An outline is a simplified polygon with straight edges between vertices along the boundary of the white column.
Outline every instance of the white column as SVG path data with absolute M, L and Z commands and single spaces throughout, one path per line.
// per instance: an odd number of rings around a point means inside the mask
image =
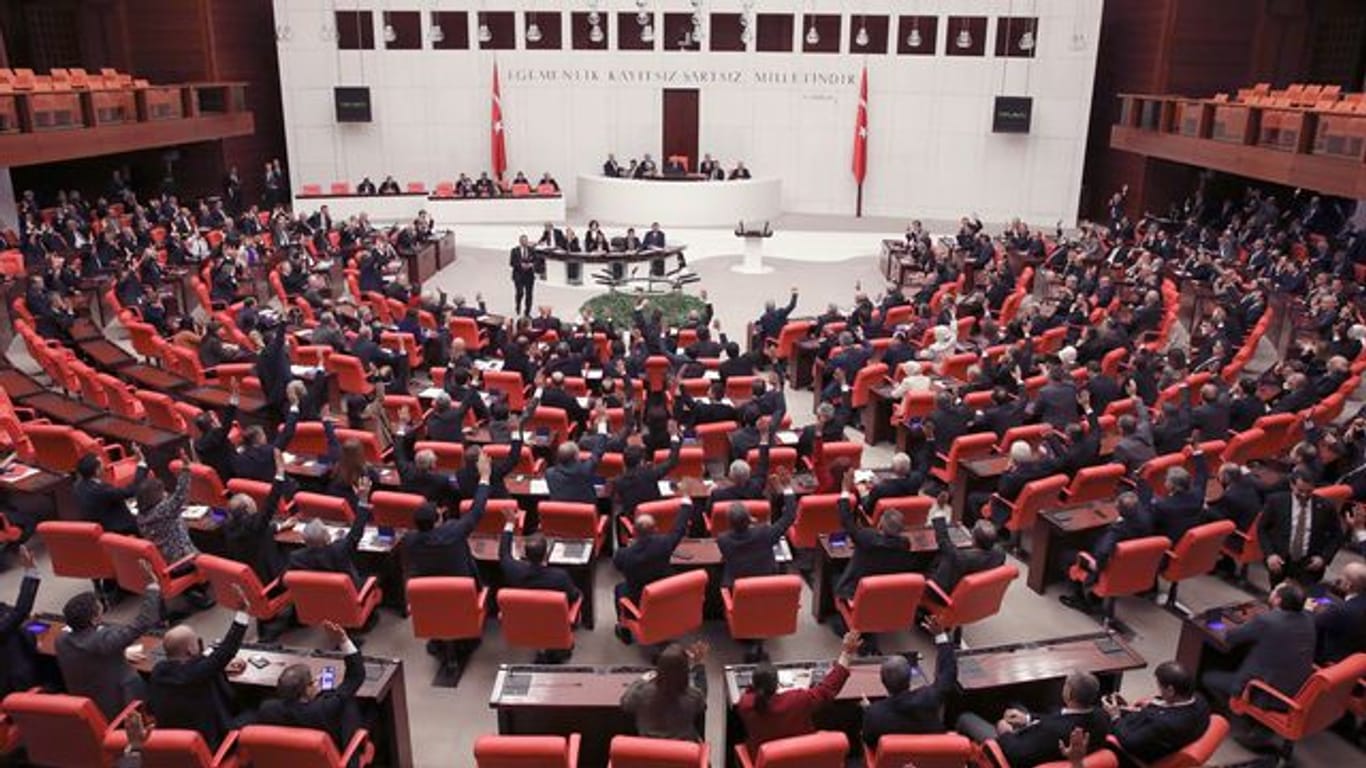
M 13 187 L 10 170 L 8 167 L 0 168 L 0 230 L 11 228 L 17 233 L 19 229 L 19 219 L 17 207 L 17 201 Z

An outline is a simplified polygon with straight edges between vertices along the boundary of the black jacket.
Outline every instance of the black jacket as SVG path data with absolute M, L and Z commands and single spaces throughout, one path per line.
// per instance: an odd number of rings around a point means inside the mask
M 478 578 L 478 571 L 468 545 L 468 537 L 476 528 L 485 511 L 489 493 L 489 485 L 480 484 L 476 490 L 470 512 L 456 519 L 449 519 L 429 531 L 411 531 L 404 536 L 402 543 L 408 578 L 439 576 Z
M 401 482 L 401 490 L 406 493 L 421 495 L 437 507 L 451 507 L 457 505 L 460 497 L 457 478 L 452 474 L 436 470 L 429 471 L 420 469 L 413 462 L 413 447 L 416 440 L 416 434 L 398 435 L 394 441 L 394 458 Z
M 263 724 L 305 728 L 326 731 L 333 739 L 339 752 L 344 749 L 352 733 L 359 723 L 359 718 L 355 704 L 355 695 L 365 681 L 366 675 L 364 661 L 359 651 L 344 656 L 345 675 L 337 687 L 329 691 L 322 691 L 310 701 L 286 701 L 279 699 L 270 699 L 262 703 L 256 719 Z
M 500 567 L 507 587 L 522 589 L 535 589 L 560 591 L 564 593 L 570 605 L 579 599 L 581 593 L 566 571 L 556 567 L 515 559 L 512 553 L 513 534 L 509 531 L 504 531 L 500 537 L 499 549 Z
M 862 500 L 862 508 L 870 514 L 875 508 L 878 501 L 885 498 L 896 498 L 914 496 L 918 494 L 924 481 L 924 476 L 919 472 L 912 470 L 906 477 L 892 476 L 877 483 Z
M 1208 728 L 1211 712 L 1206 701 L 1197 695 L 1190 702 L 1172 706 L 1149 704 L 1136 711 L 1124 712 L 1112 724 L 1112 732 L 1126 753 L 1146 763 L 1155 762 L 1180 750 L 1201 737 Z
M 865 576 L 919 572 L 926 572 L 933 554 L 910 552 L 908 539 L 903 536 L 888 536 L 873 528 L 859 527 L 848 498 L 842 495 L 838 504 L 842 526 L 849 534 L 854 552 L 836 587 L 836 594 L 847 599 L 852 598 L 856 591 L 859 580 Z
M 230 728 L 234 703 L 233 692 L 225 676 L 225 669 L 240 647 L 248 625 L 235 620 L 227 633 L 208 656 L 198 655 L 187 661 L 160 660 L 152 669 L 148 682 L 148 702 L 151 713 L 156 719 L 158 727 L 198 731 L 213 750 Z
M 349 574 L 357 590 L 363 586 L 364 580 L 357 570 L 352 555 L 364 534 L 364 530 L 371 516 L 370 506 L 366 505 L 360 508 L 346 536 L 321 547 L 304 547 L 289 554 L 288 569 L 340 573 Z
M 1242 691 L 1250 679 L 1257 678 L 1288 696 L 1294 696 L 1306 679 L 1312 674 L 1316 642 L 1315 619 L 1306 612 L 1271 609 L 1229 632 L 1225 640 L 1231 648 L 1250 645 L 1236 673 L 1236 689 Z
M 1221 518 L 1233 521 L 1240 531 L 1246 531 L 1258 514 L 1263 512 L 1263 501 L 1262 494 L 1255 477 L 1250 474 L 1243 474 L 1224 487 L 1221 496 L 1207 504 L 1211 513 Z
M 753 525 L 742 533 L 731 529 L 717 537 L 717 544 L 723 559 L 722 587 L 732 587 L 737 579 L 750 577 L 775 575 L 779 572 L 773 549 L 796 519 L 796 495 L 785 494 L 782 514 L 777 520 L 769 524 Z
M 1023 768 L 1061 759 L 1060 743 L 1066 743 L 1073 729 L 1080 727 L 1088 733 L 1090 745 L 1104 744 L 1110 729 L 1110 720 L 1103 710 L 1098 707 L 1086 712 L 1067 713 L 1059 712 L 1040 716 L 1029 725 L 1012 732 L 1000 735 L 997 741 L 1010 766 Z
M 685 504 L 677 516 L 673 528 L 667 533 L 657 533 L 646 536 L 637 536 L 627 547 L 619 548 L 613 556 L 613 564 L 624 577 L 627 595 L 632 601 L 638 601 L 645 586 L 672 574 L 673 570 L 670 563 L 674 550 L 685 535 L 695 512 L 691 504 Z
M 942 518 L 936 518 L 932 521 L 938 545 L 938 556 L 933 573 L 933 580 L 946 594 L 951 593 L 963 576 L 998 567 L 1005 563 L 1005 553 L 997 548 L 984 550 L 976 547 L 962 548 L 955 546 L 949 536 L 947 522 Z
M 230 516 L 224 523 L 223 530 L 227 557 L 250 566 L 263 586 L 278 578 L 286 568 L 286 559 L 274 537 L 276 531 L 273 520 L 278 510 L 280 499 L 293 496 L 293 481 L 287 479 L 274 483 L 265 503 L 254 515 Z
M 1277 555 L 1289 563 L 1298 559 L 1291 556 L 1290 549 L 1293 532 L 1292 501 L 1290 493 L 1280 492 L 1272 495 L 1267 499 L 1259 526 L 1259 540 L 1265 555 Z M 1322 558 L 1325 564 L 1330 563 L 1342 542 L 1342 529 L 1330 503 L 1319 497 L 1313 497 L 1311 504 L 1312 513 L 1307 534 L 1307 549 L 1306 558 L 1316 556 Z
M 18 598 L 13 606 L 0 606 L 0 698 L 14 691 L 22 691 L 38 684 L 38 656 L 33 635 L 24 629 L 24 624 L 32 612 L 40 582 L 38 578 L 26 576 L 22 581 Z
M 73 495 L 82 520 L 99 523 L 105 531 L 138 536 L 137 523 L 127 507 L 127 501 L 135 496 L 137 489 L 147 475 L 147 468 L 140 466 L 129 484 L 121 488 L 110 485 L 99 479 L 79 480 L 73 485 Z
M 1316 661 L 1321 664 L 1335 663 L 1353 654 L 1366 651 L 1366 596 L 1357 595 L 1340 602 L 1334 602 L 1319 610 L 1314 616 L 1317 635 Z
M 944 699 L 957 685 L 957 660 L 954 642 L 937 643 L 936 677 L 932 685 L 908 690 L 871 704 L 863 713 L 862 737 L 865 745 L 875 748 L 881 736 L 891 734 L 937 734 L 945 731 L 940 712 Z
M 546 471 L 545 477 L 549 491 L 550 500 L 559 501 L 589 503 L 597 503 L 597 492 L 595 486 L 596 469 L 606 448 L 606 442 L 599 442 L 593 449 L 588 460 L 575 460 L 567 465 L 556 465 Z
M 667 476 L 678 465 L 681 442 L 673 439 L 668 457 L 664 463 L 656 465 L 648 463 L 648 459 L 637 466 L 626 470 L 615 480 L 614 490 L 620 505 L 620 513 L 632 517 L 638 505 L 662 498 L 658 486 L 659 481 Z

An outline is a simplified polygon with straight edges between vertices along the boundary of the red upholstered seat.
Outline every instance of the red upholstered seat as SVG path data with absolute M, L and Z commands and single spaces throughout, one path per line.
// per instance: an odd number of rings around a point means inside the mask
M 546 501 L 541 501 L 537 508 L 540 519 L 540 532 L 550 537 L 586 539 L 594 541 L 595 550 L 603 545 L 608 519 L 606 515 L 599 515 L 594 504 Z
M 742 578 L 737 579 L 732 588 L 721 590 L 727 625 L 733 639 L 758 640 L 794 634 L 796 630 L 802 582 L 798 575 L 777 575 Z
M 194 562 L 203 579 L 210 585 L 216 603 L 221 607 L 233 610 L 243 610 L 257 619 L 269 620 L 274 618 L 292 602 L 289 591 L 278 588 L 278 579 L 264 586 L 251 567 L 244 563 L 222 557 L 201 553 Z M 233 586 L 239 587 L 246 598 L 245 608 L 241 603 Z
M 924 575 L 913 573 L 866 576 L 859 580 L 852 600 L 836 597 L 836 606 L 849 628 L 860 632 L 877 633 L 900 631 L 910 628 L 914 621 L 916 608 L 920 605 L 926 582 Z
M 498 590 L 497 599 L 501 628 L 506 642 L 513 647 L 541 650 L 568 650 L 574 647 L 573 629 L 580 613 L 582 598 L 570 605 L 563 591 L 505 588 Z
M 142 747 L 140 768 L 236 768 L 240 763 L 235 753 L 239 736 L 239 731 L 230 731 L 223 740 L 216 753 L 211 751 L 201 735 L 197 731 L 156 728 L 148 735 Z M 115 733 L 115 743 L 123 745 L 127 741 L 123 731 Z
M 100 542 L 114 568 L 115 578 L 122 589 L 141 595 L 147 587 L 147 576 L 140 562 L 145 561 L 151 566 L 165 599 L 175 598 L 189 588 L 202 583 L 202 576 L 197 570 L 190 568 L 182 575 L 173 575 L 173 571 L 180 570 L 182 566 L 193 563 L 196 555 L 191 555 L 175 563 L 167 564 L 155 544 L 148 540 L 114 533 L 103 533 Z
M 1019 569 L 1014 565 L 1008 563 L 997 567 L 963 576 L 955 586 L 951 594 L 946 594 L 932 581 L 927 582 L 927 590 L 924 595 L 923 606 L 946 629 L 956 628 L 988 618 L 1000 612 L 1004 596 L 1010 585 L 1019 576 Z
M 373 762 L 374 748 L 366 729 L 358 729 L 351 738 L 343 752 L 339 753 L 330 735 L 325 731 L 277 726 L 251 725 L 241 729 L 239 740 L 241 751 L 254 768 L 362 768 Z
M 967 768 L 977 749 L 968 738 L 955 733 L 946 734 L 918 735 L 888 734 L 879 739 L 875 749 L 864 746 L 865 768 L 904 768 L 909 765 L 918 768 Z
M 407 581 L 406 592 L 414 637 L 438 641 L 441 664 L 434 684 L 453 687 L 459 679 L 458 646 L 453 641 L 481 638 L 487 616 L 488 588 L 479 589 L 473 578 L 455 577 L 418 577 Z
M 1236 530 L 1235 523 L 1226 519 L 1192 527 L 1182 537 L 1167 553 L 1167 562 L 1161 576 L 1171 584 L 1166 600 L 1167 606 L 1174 606 L 1176 602 L 1177 587 L 1181 581 L 1210 573 L 1218 562 L 1225 542 Z
M 416 528 L 415 513 L 428 500 L 423 496 L 416 494 L 388 491 L 372 491 L 370 498 L 373 525 L 404 529 Z
M 931 473 L 939 480 L 950 485 L 954 483 L 963 462 L 992 455 L 997 442 L 997 437 L 992 431 L 959 436 L 952 442 L 948 455 L 940 454 L 938 457 L 942 465 L 931 468 Z
M 1091 589 L 1092 593 L 1104 600 L 1106 617 L 1113 617 L 1113 598 L 1138 594 L 1152 589 L 1171 541 L 1162 536 L 1151 536 L 1123 541 L 1116 545 L 1113 553 Z M 1075 564 L 1069 571 L 1069 579 L 1080 583 L 1086 581 L 1088 569 Z M 1079 562 L 1085 562 L 1092 571 L 1097 564 L 1090 554 L 1083 552 L 1078 555 Z
M 734 504 L 742 504 L 755 524 L 760 524 L 769 522 L 771 515 L 771 506 L 768 500 L 743 500 L 741 501 L 719 501 L 714 503 L 705 522 L 709 534 L 713 536 L 719 536 L 729 530 L 729 511 Z
M 809 549 L 818 546 L 818 536 L 840 530 L 841 526 L 838 509 L 840 494 L 813 494 L 800 497 L 798 501 L 795 521 L 786 533 L 792 547 Z
M 708 768 L 708 747 L 706 743 L 622 735 L 617 735 L 611 740 L 608 768 Z
M 1285 742 L 1281 752 L 1283 757 L 1290 758 L 1295 742 L 1326 729 L 1343 716 L 1355 688 L 1366 673 L 1366 653 L 1357 653 L 1333 665 L 1319 669 L 1306 680 L 1294 697 L 1289 697 L 1259 679 L 1251 679 L 1240 695 L 1228 701 L 1232 714 L 1250 717 L 1272 731 Z M 1281 709 L 1268 709 L 1261 703 L 1267 697 L 1275 699 Z
M 374 577 L 368 577 L 358 592 L 349 574 L 296 570 L 285 572 L 283 579 L 293 598 L 299 622 L 306 625 L 317 625 L 329 620 L 345 628 L 351 629 L 363 627 L 380 601 L 382 593 Z
M 114 566 L 99 540 L 104 532 L 102 526 L 96 523 L 68 521 L 43 521 L 37 527 L 37 533 L 47 549 L 54 574 L 59 576 L 86 579 L 104 579 L 114 577 Z
M 575 733 L 568 736 L 524 735 L 483 735 L 476 739 L 473 750 L 476 768 L 577 768 L 580 742 L 580 735 Z
M 678 638 L 698 629 L 702 623 L 702 610 L 708 578 L 707 571 L 698 569 L 689 571 L 653 582 L 645 587 L 638 605 L 627 598 L 620 598 L 621 622 L 642 645 L 653 645 Z
M 1222 715 L 1212 714 L 1206 731 L 1200 738 L 1176 752 L 1150 764 L 1149 768 L 1199 768 L 1208 764 L 1230 731 L 1230 724 Z
M 14 692 L 5 697 L 0 708 L 18 730 L 20 744 L 25 750 L 30 763 L 51 768 L 106 768 L 114 765 L 119 752 L 113 733 L 120 727 L 127 715 L 139 707 L 141 702 L 132 702 L 111 722 L 107 720 L 92 700 L 85 697 L 35 692 Z
M 841 731 L 819 731 L 812 734 L 767 742 L 760 747 L 757 756 L 751 758 L 744 744 L 737 745 L 734 752 L 740 768 L 844 768 L 846 754 L 849 748 L 848 737 Z

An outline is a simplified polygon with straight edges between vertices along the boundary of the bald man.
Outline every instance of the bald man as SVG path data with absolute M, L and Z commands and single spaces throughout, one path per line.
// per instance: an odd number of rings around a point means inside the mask
M 1366 652 L 1366 563 L 1352 562 L 1346 565 L 1334 586 L 1335 591 L 1342 596 L 1342 600 L 1325 603 L 1316 602 L 1314 619 L 1317 637 L 1315 661 L 1322 665 L 1334 663 L 1355 653 Z
M 634 519 L 634 537 L 629 546 L 618 548 L 613 557 L 613 564 L 625 579 L 615 586 L 616 605 L 620 606 L 620 599 L 625 597 L 638 604 L 644 588 L 649 584 L 672 574 L 671 559 L 674 551 L 685 535 L 695 512 L 691 499 L 685 496 L 681 500 L 681 505 L 671 530 L 666 533 L 658 532 L 656 519 L 651 514 L 637 514 Z M 625 642 L 629 642 L 625 629 L 618 624 L 617 634 Z
M 889 655 L 882 663 L 879 676 L 888 696 L 864 708 L 862 723 L 862 737 L 865 745 L 875 749 L 882 736 L 892 734 L 933 734 L 946 732 L 941 710 L 945 697 L 957 686 L 957 669 L 956 646 L 949 634 L 936 624 L 929 622 L 926 627 L 934 632 L 937 652 L 934 684 L 912 688 L 913 668 L 905 656 L 900 654 Z
M 166 656 L 153 667 L 148 682 L 148 704 L 159 728 L 197 730 L 213 750 L 231 728 L 235 703 L 233 693 L 225 676 L 240 674 L 246 663 L 236 657 L 251 618 L 244 611 L 236 610 L 230 629 L 210 654 L 204 656 L 202 639 L 189 625 L 177 625 L 164 634 L 162 646 Z M 245 608 L 246 599 L 240 588 L 234 585 L 239 604 Z

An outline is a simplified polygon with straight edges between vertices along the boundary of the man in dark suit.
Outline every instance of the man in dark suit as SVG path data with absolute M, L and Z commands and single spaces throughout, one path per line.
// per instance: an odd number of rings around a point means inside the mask
M 657 464 L 652 463 L 646 453 L 647 449 L 639 445 L 628 445 L 623 453 L 624 471 L 616 478 L 613 487 L 619 506 L 620 513 L 628 518 L 634 517 L 635 510 L 641 504 L 660 499 L 659 482 L 667 477 L 679 463 L 681 444 L 676 425 L 671 424 L 670 451 L 664 462 Z
M 546 471 L 545 476 L 550 500 L 596 504 L 597 496 L 595 481 L 597 468 L 607 447 L 607 441 L 598 440 L 594 444 L 588 459 L 580 461 L 578 445 L 571 441 L 562 442 L 556 450 L 555 465 Z
M 1026 407 L 1026 415 L 1031 418 L 1037 418 L 1040 422 L 1050 424 L 1058 429 L 1063 429 L 1069 424 L 1077 421 L 1079 417 L 1077 389 L 1070 376 L 1059 365 L 1050 367 L 1047 382 Z
M 458 518 L 452 515 L 438 525 L 438 513 L 431 503 L 425 504 L 415 512 L 415 530 L 405 534 L 401 544 L 409 578 L 438 576 L 480 578 L 468 546 L 468 537 L 477 527 L 485 512 L 490 491 L 489 482 L 492 469 L 491 459 L 482 452 L 478 460 L 479 483 L 475 491 L 470 511 Z
M 461 495 L 456 478 L 453 474 L 436 469 L 436 455 L 433 451 L 425 449 L 412 454 L 417 435 L 403 418 L 394 436 L 394 458 L 401 482 L 400 491 L 421 495 L 436 507 L 447 508 L 455 506 Z
M 199 731 L 212 750 L 216 750 L 222 739 L 231 728 L 235 705 L 233 692 L 225 676 L 239 674 L 245 669 L 245 661 L 235 658 L 250 622 L 250 616 L 238 609 L 228 632 L 208 655 L 204 655 L 202 640 L 191 626 L 180 624 L 167 631 L 161 644 L 166 656 L 153 667 L 148 680 L 148 706 L 159 727 Z M 247 604 L 246 597 L 238 585 L 233 586 L 243 607 Z
M 715 503 L 725 501 L 758 499 L 762 497 L 769 477 L 770 455 L 770 448 L 766 430 L 761 436 L 761 441 L 758 447 L 758 461 L 752 469 L 745 458 L 738 458 L 730 463 L 727 473 L 728 485 L 714 487 L 708 502 L 707 509 L 711 509 Z
M 1174 544 L 1180 540 L 1189 529 L 1205 521 L 1204 509 L 1208 472 L 1205 456 L 1196 443 L 1190 455 L 1195 467 L 1194 479 L 1183 467 L 1173 467 L 1166 472 L 1166 494 L 1160 498 L 1154 497 L 1154 491 L 1146 480 L 1140 478 L 1137 487 L 1141 503 L 1149 510 L 1154 533 L 1166 537 Z
M 1011 428 L 1023 424 L 1026 417 L 1025 404 L 1017 399 L 1003 386 L 995 386 L 991 394 L 991 405 L 974 415 L 969 428 L 973 432 L 990 431 L 1000 437 Z
M 1079 728 L 1085 732 L 1091 745 L 1103 745 L 1110 730 L 1110 719 L 1100 706 L 1100 683 L 1093 674 L 1074 670 L 1065 680 L 1062 693 L 1063 707 L 1058 713 L 1034 714 L 1015 707 L 1008 707 L 995 726 L 977 714 L 969 712 L 959 716 L 956 730 L 977 743 L 995 739 L 1009 766 L 1034 766 L 1059 759 L 1062 754 L 1060 746 L 1066 743 L 1073 730 Z
M 159 583 L 150 565 L 144 560 L 142 565 L 147 581 L 136 618 L 129 624 L 107 624 L 103 622 L 103 606 L 94 592 L 83 592 L 71 598 L 63 607 L 63 617 L 69 630 L 60 634 L 56 642 L 56 657 L 68 693 L 92 699 L 106 719 L 113 719 L 132 700 L 145 698 L 145 687 L 142 679 L 134 668 L 128 664 L 124 652 L 127 647 L 158 624 L 161 618 L 162 601 Z
M 1124 464 L 1130 474 L 1134 473 L 1145 463 L 1157 455 L 1154 446 L 1153 432 L 1146 405 L 1141 398 L 1131 395 L 1135 413 L 1121 415 L 1117 421 L 1121 437 L 1113 452 L 1113 461 Z M 1131 379 L 1129 384 L 1130 392 L 1135 390 Z
M 0 605 L 0 698 L 16 691 L 24 691 L 40 683 L 40 660 L 32 634 L 24 630 L 24 623 L 32 613 L 41 578 L 32 555 L 26 546 L 20 545 L 18 552 L 20 561 L 25 571 L 18 597 L 13 606 Z
M 618 177 L 622 175 L 622 168 L 616 160 L 613 154 L 609 154 L 603 166 L 603 175 L 611 177 Z
M 256 361 L 255 373 L 259 379 L 265 400 L 277 414 L 283 414 L 286 409 L 286 387 L 292 377 L 291 363 L 285 343 L 286 331 L 282 325 L 268 331 L 267 341 Z
M 1175 753 L 1203 736 L 1209 725 L 1210 710 L 1207 702 L 1195 692 L 1195 681 L 1189 672 L 1177 662 L 1169 661 L 1161 664 L 1154 670 L 1159 696 L 1130 706 L 1115 693 L 1103 698 L 1103 706 L 1112 723 L 1112 733 L 1122 749 L 1121 765 L 1138 765 L 1155 763 Z
M 325 731 L 330 735 L 338 751 L 344 750 L 353 732 L 359 726 L 359 714 L 356 708 L 355 695 L 367 678 L 362 654 L 342 628 L 329 620 L 321 624 L 329 639 L 343 654 L 344 674 L 340 684 L 331 689 L 321 688 L 319 680 L 315 679 L 310 666 L 301 663 L 288 666 L 281 673 L 276 686 L 276 696 L 262 703 L 257 716 L 259 723 Z
M 973 414 L 952 392 L 942 390 L 935 394 L 935 407 L 926 420 L 927 431 L 932 438 L 936 452 L 947 455 L 955 439 L 967 433 Z
M 938 547 L 938 556 L 932 576 L 934 582 L 947 594 L 951 594 L 962 577 L 1001 566 L 1005 563 L 1005 554 L 998 545 L 998 530 L 989 520 L 981 519 L 976 522 L 971 530 L 972 546 L 961 549 L 950 540 L 947 519 L 937 516 L 932 522 Z
M 353 555 L 364 534 L 365 528 L 371 518 L 371 509 L 368 501 L 371 484 L 369 476 L 362 476 L 358 486 L 359 509 L 355 510 L 355 518 L 347 533 L 343 538 L 333 541 L 327 527 L 318 519 L 311 520 L 303 527 L 302 536 L 304 547 L 289 554 L 288 570 L 317 571 L 349 574 L 357 590 L 363 586 L 364 580 L 355 566 Z
M 140 461 L 133 479 L 128 485 L 121 487 L 111 486 L 104 481 L 105 467 L 103 459 L 99 456 L 92 454 L 83 455 L 77 462 L 77 478 L 71 490 L 82 520 L 99 523 L 105 531 L 138 536 L 137 524 L 127 507 L 127 501 L 134 497 L 143 480 L 147 477 L 148 469 L 137 444 L 133 444 L 132 450 Z
M 661 230 L 658 222 L 654 222 L 644 236 L 642 243 L 642 248 L 647 249 L 664 249 L 666 245 L 665 233 Z
M 499 540 L 499 562 L 505 585 L 510 588 L 555 591 L 563 593 L 568 604 L 572 606 L 581 599 L 581 593 L 568 573 L 560 568 L 547 565 L 548 543 L 544 536 L 535 533 L 523 538 L 523 561 L 514 558 L 512 545 L 516 524 L 517 509 L 513 508 L 504 511 L 505 524 Z M 549 650 L 537 652 L 536 663 L 558 663 L 567 660 L 572 651 Z
M 634 518 L 635 535 L 628 546 L 618 548 L 613 557 L 613 564 L 625 579 L 614 587 L 614 605 L 620 606 L 620 600 L 624 597 L 638 604 L 644 588 L 654 582 L 672 575 L 673 571 L 670 562 L 674 551 L 686 533 L 695 513 L 691 500 L 684 496 L 672 529 L 666 533 L 659 532 L 653 516 L 644 513 Z M 619 624 L 614 628 L 618 638 L 628 644 L 632 641 L 628 630 Z
M 891 475 L 880 480 L 863 496 L 861 505 L 864 512 L 871 515 L 880 499 L 916 496 L 924 482 L 924 474 L 913 469 L 911 459 L 907 454 L 899 452 L 892 456 L 890 467 Z
M 1351 562 L 1344 567 L 1334 589 L 1341 595 L 1341 600 L 1317 603 L 1314 617 L 1317 636 L 1316 662 L 1325 665 L 1337 662 L 1353 654 L 1366 651 L 1366 564 L 1359 562 Z
M 798 299 L 798 289 L 794 286 L 791 291 L 789 303 L 784 307 L 778 307 L 773 299 L 766 300 L 764 312 L 757 321 L 757 330 L 761 335 L 762 339 L 777 339 L 791 312 L 795 309 Z
M 529 239 L 525 234 L 519 237 L 519 244 L 511 250 L 509 260 L 515 292 L 514 313 L 529 317 L 532 313 L 534 286 L 537 275 L 542 269 L 542 261 L 531 246 Z
M 866 576 L 906 573 L 926 573 L 932 561 L 932 554 L 913 553 L 910 549 L 908 540 L 904 535 L 904 518 L 898 510 L 888 510 L 881 517 L 876 528 L 861 527 L 855 517 L 852 487 L 852 472 L 846 472 L 838 507 L 842 527 L 848 535 L 853 551 L 849 563 L 836 586 L 836 595 L 845 599 L 852 599 L 862 578 Z M 864 649 L 872 656 L 880 653 L 875 635 L 865 633 L 863 637 Z M 836 633 L 842 635 L 846 628 L 839 626 Z
M 1088 377 L 1086 389 L 1090 396 L 1091 406 L 1098 412 L 1103 413 L 1109 404 L 1123 398 L 1123 390 L 1114 377 L 1103 373 L 1100 361 L 1093 361 L 1088 364 Z
M 1219 468 L 1218 479 L 1223 490 L 1220 496 L 1208 502 L 1207 508 L 1211 515 L 1233 521 L 1239 530 L 1245 532 L 1263 509 L 1263 497 L 1261 488 L 1254 474 L 1245 468 L 1236 464 L 1226 463 Z
M 1314 618 L 1304 611 L 1305 593 L 1295 582 L 1285 581 L 1273 589 L 1268 599 L 1271 609 L 1240 625 L 1226 634 L 1225 641 L 1230 648 L 1248 647 L 1242 662 L 1236 670 L 1208 670 L 1201 675 L 1200 682 L 1206 690 L 1224 700 L 1241 695 L 1249 680 L 1259 679 L 1287 696 L 1294 696 L 1313 671 L 1316 637 Z M 1274 708 L 1280 705 L 1268 695 L 1257 695 L 1258 705 Z
M 899 734 L 936 734 L 945 732 L 941 711 L 945 698 L 957 687 L 956 645 L 948 633 L 943 631 L 932 620 L 926 624 L 934 631 L 937 654 L 934 684 L 911 689 L 912 668 L 907 659 L 899 654 L 890 655 L 882 663 L 879 676 L 888 696 L 865 707 L 862 720 L 862 738 L 865 746 L 875 749 L 881 736 Z
M 1217 386 L 1207 382 L 1200 390 L 1202 402 L 1191 410 L 1190 421 L 1191 428 L 1199 431 L 1204 438 L 1214 440 L 1224 440 L 1228 434 L 1230 427 L 1230 401 L 1224 392 Z
M 782 478 L 776 475 L 771 480 L 770 489 L 783 494 L 783 509 L 780 518 L 768 524 L 758 524 L 753 521 L 746 506 L 738 500 L 732 501 L 727 511 L 729 529 L 716 538 L 723 561 L 722 587 L 731 588 L 737 579 L 759 576 L 775 575 L 778 571 L 773 548 L 782 538 L 795 519 L 797 502 L 793 491 Z
M 1259 525 L 1259 539 L 1264 552 L 1271 583 L 1275 584 L 1286 578 L 1294 579 L 1305 585 L 1313 585 L 1322 580 L 1326 568 L 1342 543 L 1343 532 L 1332 506 L 1327 500 L 1313 495 L 1315 479 L 1310 471 L 1298 466 L 1291 474 L 1290 492 L 1273 493 L 1267 500 Z

